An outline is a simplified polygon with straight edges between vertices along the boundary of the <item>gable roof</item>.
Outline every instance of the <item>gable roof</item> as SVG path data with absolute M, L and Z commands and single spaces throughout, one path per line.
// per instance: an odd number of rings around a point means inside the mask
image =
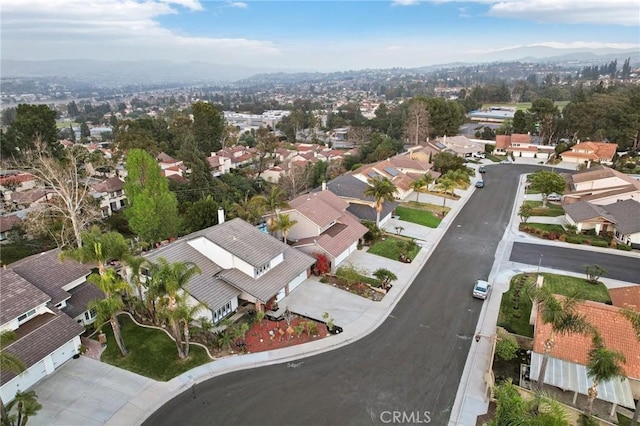
M 17 192 L 12 192 L 11 199 L 14 203 L 23 205 L 24 204 L 30 204 L 46 197 L 48 193 L 42 189 L 33 189 L 33 190 Z
M 61 288 L 89 274 L 94 264 L 84 264 L 71 260 L 66 260 L 63 262 L 59 259 L 60 249 L 55 249 L 42 253 L 36 254 L 9 265 L 12 270 L 50 296 L 52 304 L 56 304 L 70 297 L 69 293 Z
M 632 199 L 628 199 L 604 206 L 603 207 L 609 214 L 615 218 L 616 228 L 620 233 L 627 235 L 640 232 L 640 202 Z
M 613 288 L 609 289 L 609 293 L 612 301 L 613 306 L 620 307 L 625 307 L 633 309 L 640 311 L 640 285 L 632 285 L 632 286 Z
M 193 276 L 184 288 L 188 293 L 199 301 L 208 305 L 209 308 L 213 310 L 237 296 L 241 293 L 238 289 L 219 279 L 215 276 L 223 269 L 221 267 L 184 241 L 179 240 L 151 253 L 151 254 L 145 257 L 151 261 L 156 261 L 161 258 L 165 258 L 169 262 L 192 262 L 200 268 L 201 273 Z
M 356 178 L 350 174 L 346 174 L 338 177 L 327 183 L 327 187 L 330 191 L 349 202 L 349 206 L 347 210 L 352 213 L 361 220 L 376 221 L 376 212 L 374 207 L 375 199 L 371 196 L 365 196 L 364 191 L 369 187 L 368 184 Z M 381 214 L 381 218 L 385 217 L 399 205 L 395 202 L 384 202 Z
M 368 232 L 368 228 L 360 223 L 359 219 L 350 212 L 346 210 L 338 219 L 336 223 L 326 230 L 319 236 L 306 238 L 300 240 L 294 244 L 294 247 L 313 245 L 317 245 L 335 258 L 342 254 Z
M 295 209 L 321 228 L 327 226 L 341 217 L 348 206 L 348 203 L 330 191 L 330 190 L 314 192 L 302 195 L 289 202 L 291 209 Z
M 568 204 L 563 206 L 566 214 L 576 223 L 599 218 L 603 218 L 611 222 L 615 223 L 615 218 L 606 211 L 602 206 L 590 203 L 587 201 L 579 201 L 579 202 Z
M 615 155 L 617 148 L 617 144 L 613 143 L 597 142 L 583 142 L 575 145 L 570 148 L 573 153 L 580 151 L 586 151 L 594 155 L 597 159 L 612 160 Z
M 84 332 L 84 328 L 73 319 L 49 305 L 49 309 L 54 313 L 38 315 L 21 326 L 16 332 L 16 340 L 3 347 L 3 351 L 14 355 L 23 361 L 27 368 L 31 367 L 72 339 Z M 0 382 L 5 383 L 14 378 L 16 374 L 4 368 L 0 373 Z
M 123 189 L 124 182 L 120 178 L 116 177 L 112 177 L 105 180 L 93 186 L 94 190 L 98 192 L 114 192 L 119 191 Z
M 238 218 L 231 220 L 196 233 L 205 237 L 228 252 L 241 259 L 253 266 L 258 267 L 265 264 L 275 257 L 282 253 L 288 246 L 282 242 L 267 234 L 262 232 L 252 225 Z
M 622 366 L 628 378 L 640 379 L 640 346 L 630 322 L 620 313 L 620 308 L 600 303 L 589 301 L 584 301 L 577 304 L 577 312 L 588 318 L 589 323 L 596 328 L 602 337 L 606 347 L 623 353 L 627 362 Z M 556 334 L 554 347 L 551 353 L 551 357 L 582 365 L 586 365 L 588 361 L 588 351 L 591 347 L 591 336 L 573 333 L 568 335 Z M 544 353 L 544 343 L 551 333 L 551 326 L 542 322 L 542 315 L 538 313 L 534 332 L 533 351 L 537 353 Z
M 156 157 L 157 161 L 164 163 L 177 163 L 182 161 L 173 158 L 167 154 L 163 152 L 160 152 Z
M 45 293 L 13 271 L 4 269 L 0 271 L 0 281 L 2 284 L 2 290 L 0 293 L 0 298 L 2 309 L 0 309 L 0 325 L 3 325 L 34 308 L 50 300 L 50 297 Z
M 74 318 L 88 310 L 89 303 L 95 300 L 101 300 L 105 299 L 104 293 L 93 284 L 85 281 L 81 284 L 68 291 L 70 297 L 66 302 L 66 306 L 61 310 L 66 314 L 72 318 Z
M 0 216 L 0 232 L 4 232 L 9 231 L 14 228 L 21 226 L 22 220 L 15 214 L 10 214 L 12 215 Z

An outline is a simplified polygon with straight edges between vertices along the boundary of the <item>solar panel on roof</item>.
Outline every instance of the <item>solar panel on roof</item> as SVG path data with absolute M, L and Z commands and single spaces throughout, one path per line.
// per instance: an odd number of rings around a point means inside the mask
M 370 171 L 366 174 L 372 178 L 376 178 L 377 177 L 377 173 L 374 171 Z
M 388 168 L 384 168 L 385 173 L 386 172 L 393 177 L 397 176 L 399 174 L 398 170 L 397 170 L 393 167 L 386 167 Z
M 447 146 L 439 142 L 438 142 L 434 145 L 438 148 L 441 149 L 445 149 L 446 147 Z

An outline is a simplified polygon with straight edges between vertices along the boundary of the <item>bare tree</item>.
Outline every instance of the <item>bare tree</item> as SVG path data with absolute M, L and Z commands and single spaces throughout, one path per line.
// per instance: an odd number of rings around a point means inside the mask
M 419 100 L 413 100 L 409 106 L 407 120 L 405 124 L 405 136 L 409 141 L 413 141 L 416 146 L 421 142 L 427 142 L 429 135 L 429 128 L 430 114 L 425 103 Z
M 370 137 L 372 132 L 370 127 L 358 126 L 351 126 L 348 131 L 348 141 L 355 146 L 359 146 L 367 143 L 370 141 Z
M 304 192 L 308 191 L 310 178 L 312 169 L 308 164 L 300 165 L 292 163 L 287 174 L 282 176 L 277 184 L 285 194 L 287 199 L 292 199 Z
M 59 160 L 49 155 L 44 144 L 36 139 L 34 150 L 26 151 L 16 167 L 29 172 L 43 185 L 47 193 L 46 200 L 40 203 L 27 217 L 27 228 L 36 229 L 46 229 L 51 233 L 51 229 L 48 225 L 53 220 L 58 222 L 59 226 L 55 228 L 57 236 L 52 234 L 59 246 L 74 245 L 78 248 L 82 246 L 81 232 L 100 218 L 98 205 L 92 197 L 88 179 L 82 175 L 83 167 L 75 152 L 67 152 L 64 160 Z

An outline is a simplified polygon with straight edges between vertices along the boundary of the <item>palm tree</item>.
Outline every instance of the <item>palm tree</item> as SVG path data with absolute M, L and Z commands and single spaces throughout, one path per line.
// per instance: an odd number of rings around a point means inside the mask
M 88 281 L 102 290 L 106 298 L 99 300 L 94 300 L 89 303 L 89 310 L 96 310 L 96 322 L 101 325 L 108 321 L 112 328 L 115 339 L 122 356 L 126 356 L 128 352 L 125 345 L 121 332 L 117 316 L 124 306 L 121 296 L 122 292 L 128 288 L 128 284 L 110 267 L 103 275 L 95 274 L 89 276 Z
M 127 260 L 128 268 L 127 279 L 130 285 L 135 285 L 137 291 L 139 300 L 142 301 L 143 300 L 142 287 L 141 279 L 143 270 L 145 266 L 148 262 L 146 258 L 139 256 L 130 256 Z
M 272 225 L 271 230 L 273 232 L 280 231 L 283 238 L 283 242 L 287 242 L 287 234 L 293 227 L 298 222 L 295 220 L 291 220 L 289 214 L 278 214 L 275 220 Z
M 106 270 L 106 262 L 111 259 L 115 259 L 124 260 L 129 252 L 129 247 L 124 237 L 119 232 L 108 232 L 104 233 L 99 227 L 93 226 L 89 232 L 83 232 L 82 237 L 83 245 L 79 248 L 69 250 L 65 250 L 60 253 L 60 260 L 70 259 L 75 260 L 81 263 L 87 263 L 96 262 L 98 266 L 99 275 L 104 275 Z
M 456 186 L 456 183 L 451 179 L 447 177 L 441 177 L 440 179 L 439 177 L 437 184 L 436 183 L 436 188 L 444 192 L 445 196 L 450 190 L 453 195 L 453 190 Z M 446 197 L 443 197 L 443 208 L 445 205 L 446 201 Z
M 184 355 L 180 358 L 185 358 L 189 356 L 190 342 L 190 328 L 191 324 L 195 318 L 195 315 L 202 309 L 206 309 L 207 305 L 203 303 L 200 303 L 189 305 L 185 297 L 179 297 L 177 300 L 177 306 L 176 306 L 174 319 L 177 320 L 177 330 L 178 335 L 173 337 L 176 339 L 176 343 L 179 339 L 184 342 L 182 353 Z M 182 330 L 182 336 L 180 336 L 180 327 Z M 181 352 L 179 348 L 178 352 L 180 357 Z
M 18 391 L 15 396 L 15 399 L 7 405 L 7 412 L 10 412 L 13 407 L 17 406 L 17 415 L 11 416 L 8 417 L 8 424 L 12 426 L 24 426 L 27 424 L 29 417 L 36 415 L 38 411 L 43 407 L 37 400 L 36 391 L 32 390 L 31 391 L 25 392 Z
M 419 194 L 421 190 L 424 186 L 424 183 L 422 179 L 420 179 L 412 182 L 410 186 L 413 191 L 415 192 L 416 196 L 416 203 L 418 203 L 419 199 Z
M 468 174 L 464 170 L 460 169 L 453 169 L 447 171 L 444 176 L 452 180 L 458 186 L 456 187 L 461 187 L 470 182 L 470 178 Z
M 376 218 L 376 225 L 379 225 L 380 221 L 380 215 L 385 201 L 393 202 L 395 199 L 394 195 L 396 191 L 395 185 L 386 177 L 379 176 L 368 180 L 369 186 L 364 192 L 364 196 L 372 196 L 375 200 Z
M 170 309 L 174 309 L 176 302 L 176 297 L 179 291 L 183 289 L 192 277 L 201 273 L 201 269 L 197 265 L 192 262 L 179 262 L 170 263 L 164 258 L 159 258 L 159 267 L 157 272 L 159 283 L 159 290 L 166 296 L 167 304 Z
M 594 345 L 588 352 L 587 375 L 593 380 L 593 384 L 588 390 L 588 407 L 585 413 L 589 417 L 591 414 L 594 400 L 598 397 L 597 387 L 600 382 L 605 382 L 616 378 L 623 379 L 626 377 L 621 364 L 626 363 L 625 357 L 621 352 L 606 348 L 599 333 L 595 332 L 592 340 Z
M 426 188 L 428 189 L 430 185 L 434 182 L 435 179 L 434 178 L 431 174 L 432 173 L 428 172 L 424 174 L 421 179 L 423 182 L 424 186 L 428 187 Z
M 577 312 L 578 299 L 574 297 L 564 297 L 560 299 L 556 298 L 545 286 L 536 291 L 533 298 L 539 305 L 539 314 L 543 323 L 551 326 L 551 331 L 548 338 L 544 343 L 544 352 L 536 387 L 541 390 L 544 385 L 544 379 L 549 356 L 555 344 L 555 334 L 566 335 L 573 333 L 579 333 L 584 334 L 591 331 L 592 329 L 585 316 Z
M 532 425 L 561 426 L 570 425 L 565 418 L 566 414 L 558 402 L 550 397 L 540 393 L 536 393 L 533 399 L 527 400 L 523 398 L 509 378 L 509 380 L 495 387 L 496 409 L 495 416 L 488 424 L 491 426 L 514 425 Z
M 262 216 L 264 209 L 264 201 L 261 200 L 265 197 L 259 196 L 254 196 L 250 199 L 248 191 L 241 202 L 237 202 L 233 204 L 232 209 L 236 217 L 240 218 L 252 224 L 256 224 Z
M 5 351 L 4 348 L 16 338 L 15 332 L 11 331 L 0 331 L 0 371 L 10 371 L 16 374 L 20 374 L 26 370 L 26 366 L 23 361 L 14 355 Z M 2 400 L 0 397 L 0 419 L 2 426 L 8 423 L 8 413 Z
M 266 212 L 268 214 L 267 223 L 268 226 L 272 226 L 272 223 L 279 210 L 284 209 L 290 207 L 286 199 L 286 194 L 276 185 L 272 186 L 268 195 L 266 196 L 258 196 L 254 197 L 256 201 Z

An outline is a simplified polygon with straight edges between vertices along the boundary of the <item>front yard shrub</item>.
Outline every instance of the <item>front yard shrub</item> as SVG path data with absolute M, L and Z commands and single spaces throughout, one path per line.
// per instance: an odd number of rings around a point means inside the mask
M 593 241 L 592 244 L 595 247 L 607 247 L 610 245 L 605 241 Z
M 503 331 L 498 333 L 495 351 L 497 356 L 506 361 L 513 359 L 517 356 L 518 344 L 514 336 L 506 332 Z
M 581 244 L 582 240 L 580 237 L 571 235 L 566 237 L 566 241 L 569 243 L 576 244 Z
M 619 243 L 616 248 L 619 250 L 627 251 L 631 251 L 632 250 L 631 246 L 625 244 Z

